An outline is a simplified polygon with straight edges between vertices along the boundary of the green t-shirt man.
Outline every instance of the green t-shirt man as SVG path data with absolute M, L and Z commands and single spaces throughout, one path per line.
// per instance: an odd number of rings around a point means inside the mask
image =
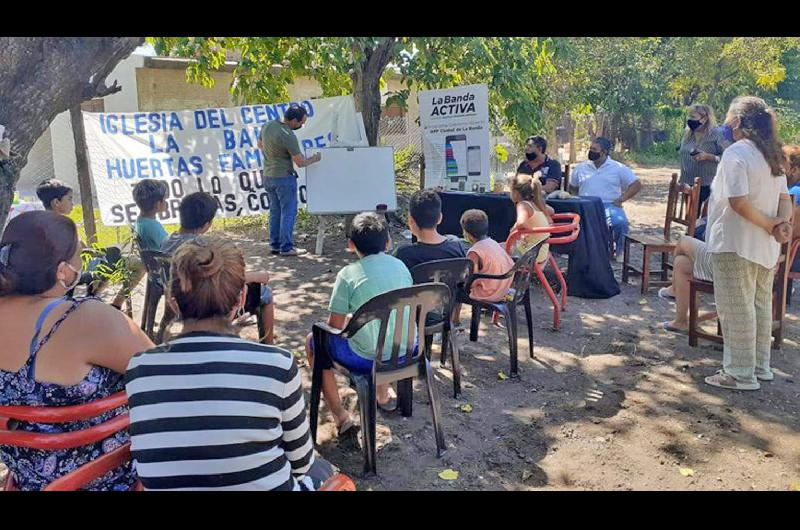
M 294 131 L 300 129 L 307 120 L 307 111 L 301 107 L 290 107 L 286 112 L 283 120 L 275 120 L 267 123 L 262 127 L 259 143 L 264 158 L 263 163 L 264 176 L 275 178 L 284 177 L 294 174 L 294 163 L 300 167 L 304 167 L 321 159 L 319 154 L 309 158 L 303 157 L 298 138 Z

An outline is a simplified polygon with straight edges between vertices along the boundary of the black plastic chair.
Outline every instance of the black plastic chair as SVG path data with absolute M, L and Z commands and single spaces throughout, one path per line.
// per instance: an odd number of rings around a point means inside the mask
M 364 474 L 376 473 L 376 424 L 377 408 L 376 385 L 398 381 L 398 400 L 402 414 L 407 417 L 411 415 L 413 377 L 425 378 L 430 401 L 437 448 L 437 456 L 441 457 L 446 449 L 441 423 L 440 403 L 432 369 L 423 340 L 419 345 L 418 351 L 414 355 L 414 346 L 418 328 L 425 329 L 425 323 L 428 313 L 437 308 L 448 305 L 450 294 L 448 286 L 440 283 L 428 283 L 390 291 L 373 298 L 357 310 L 344 330 L 335 329 L 324 323 L 318 323 L 313 326 L 315 360 L 313 370 L 310 403 L 310 425 L 313 443 L 316 443 L 317 426 L 323 369 L 320 357 L 331 359 L 328 349 L 328 337 L 335 336 L 350 338 L 369 323 L 378 320 L 380 325 L 373 367 L 370 373 L 364 374 L 351 372 L 334 361 L 334 368 L 350 379 L 357 392 L 360 411 L 364 458 Z M 390 360 L 382 361 L 389 322 L 394 313 L 396 319 Z M 403 332 L 407 333 L 406 344 L 401 344 Z
M 454 398 L 458 397 L 461 392 L 459 351 L 453 327 L 452 317 L 454 309 L 459 302 L 458 293 L 468 281 L 473 271 L 473 262 L 467 258 L 437 260 L 417 265 L 410 270 L 414 284 L 433 282 L 444 283 L 450 290 L 449 304 L 443 307 L 441 315 L 432 312 L 428 317 L 425 330 L 426 352 L 430 355 L 434 333 L 442 333 L 441 358 L 440 362 L 443 367 L 446 362 L 448 346 L 451 350 L 454 391 Z
M 517 260 L 513 268 L 503 275 L 473 274 L 463 294 L 463 302 L 472 305 L 472 314 L 470 332 L 470 341 L 477 342 L 481 313 L 482 309 L 487 309 L 491 312 L 496 311 L 504 316 L 508 335 L 510 354 L 510 376 L 518 376 L 517 317 L 517 306 L 522 305 L 525 311 L 528 330 L 530 356 L 534 359 L 532 312 L 530 302 L 530 291 L 533 278 L 535 274 L 534 262 L 544 241 L 538 244 Z M 488 302 L 473 299 L 469 297 L 472 282 L 479 279 L 493 279 L 498 280 L 507 279 L 513 276 L 513 281 L 511 287 L 513 295 L 508 300 L 497 302 Z
M 147 271 L 147 278 L 141 328 L 148 336 L 158 344 L 162 343 L 167 326 L 174 320 L 175 316 L 169 305 L 165 303 L 163 316 L 157 334 L 153 334 L 156 313 L 160 300 L 164 297 L 168 282 L 171 255 L 163 252 L 154 250 L 141 250 L 140 255 Z

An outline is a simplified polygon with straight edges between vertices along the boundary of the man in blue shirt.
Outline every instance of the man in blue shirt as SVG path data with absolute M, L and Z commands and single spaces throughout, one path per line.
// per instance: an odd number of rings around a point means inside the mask
M 611 230 L 612 239 L 615 243 L 614 253 L 612 257 L 616 262 L 619 258 L 624 248 L 625 237 L 629 232 L 629 223 L 622 206 L 624 202 L 634 197 L 641 189 L 641 182 L 627 166 L 611 159 L 610 155 L 612 144 L 607 138 L 599 137 L 592 142 L 588 155 L 589 160 L 578 165 L 570 183 L 571 193 L 581 196 L 595 196 L 601 198 L 605 206 L 607 221 Z

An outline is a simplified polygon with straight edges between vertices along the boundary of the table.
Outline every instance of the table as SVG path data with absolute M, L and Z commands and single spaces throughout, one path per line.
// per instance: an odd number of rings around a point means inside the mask
M 608 257 L 610 236 L 602 200 L 596 197 L 583 197 L 572 199 L 554 199 L 546 201 L 558 213 L 578 213 L 581 217 L 581 232 L 576 241 L 568 244 L 551 246 L 551 251 L 556 254 L 569 254 L 568 270 L 565 278 L 568 285 L 569 295 L 586 298 L 610 298 L 620 293 L 619 286 L 614 276 Z M 480 194 L 461 192 L 438 192 L 442 201 L 443 222 L 439 227 L 440 233 L 461 236 L 460 218 L 464 211 L 474 208 L 486 212 L 490 220 L 489 236 L 499 242 L 505 241 L 516 220 L 516 212 L 508 194 Z

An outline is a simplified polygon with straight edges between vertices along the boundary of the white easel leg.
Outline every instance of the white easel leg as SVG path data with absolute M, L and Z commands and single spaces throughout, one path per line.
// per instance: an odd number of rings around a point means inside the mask
M 327 218 L 326 216 L 318 216 L 318 230 L 316 242 L 315 253 L 317 255 L 323 255 L 323 250 L 325 233 Z

